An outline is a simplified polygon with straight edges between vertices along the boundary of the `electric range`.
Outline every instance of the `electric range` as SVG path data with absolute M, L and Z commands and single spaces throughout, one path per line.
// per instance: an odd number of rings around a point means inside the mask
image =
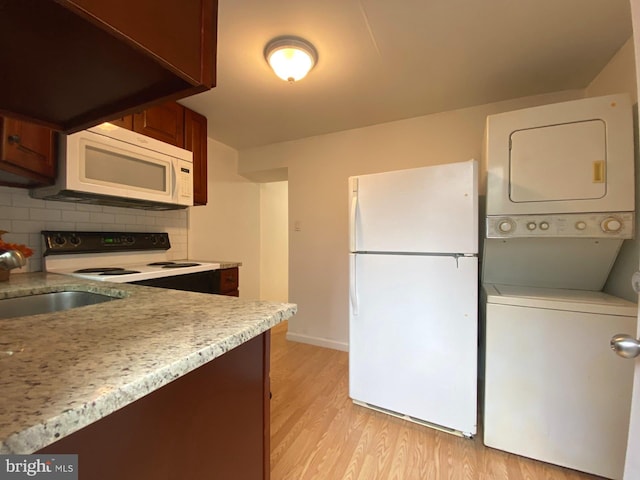
M 167 260 L 167 250 L 171 247 L 168 233 L 97 232 L 43 231 L 44 248 L 43 253 L 44 271 L 98 281 L 106 281 L 118 283 L 138 283 L 155 287 L 154 279 L 164 279 L 161 286 L 167 287 L 168 279 L 175 278 L 176 285 L 188 279 L 203 278 L 202 274 L 219 270 L 220 264 L 187 260 Z M 186 289 L 178 286 L 168 288 Z

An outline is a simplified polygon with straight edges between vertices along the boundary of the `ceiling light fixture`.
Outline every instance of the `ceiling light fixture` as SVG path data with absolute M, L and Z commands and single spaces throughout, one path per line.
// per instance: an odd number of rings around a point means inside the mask
M 293 83 L 305 77 L 310 70 L 314 67 L 317 62 L 317 53 L 314 47 L 310 43 L 303 39 L 298 37 L 277 37 L 268 43 L 264 51 L 265 58 L 277 76 L 286 81 Z

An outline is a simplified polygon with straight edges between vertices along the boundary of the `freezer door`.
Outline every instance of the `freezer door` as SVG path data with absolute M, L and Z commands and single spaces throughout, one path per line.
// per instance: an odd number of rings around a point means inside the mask
M 364 254 L 351 254 L 351 297 L 349 357 L 350 367 L 349 390 L 352 399 L 438 425 L 470 436 L 476 434 L 477 336 L 477 257 L 467 257 Z
M 350 177 L 351 212 L 351 251 L 365 252 L 466 253 L 478 253 L 478 168 L 475 159 L 466 162 Z

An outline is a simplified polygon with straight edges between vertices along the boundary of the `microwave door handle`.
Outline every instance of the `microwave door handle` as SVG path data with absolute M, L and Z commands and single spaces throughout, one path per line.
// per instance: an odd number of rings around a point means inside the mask
M 175 161 L 172 161 L 170 165 L 171 175 L 171 180 L 172 184 L 170 189 L 172 198 L 178 198 L 178 196 L 179 192 L 177 191 L 178 187 L 177 174 L 177 168 L 180 168 L 179 167 Z

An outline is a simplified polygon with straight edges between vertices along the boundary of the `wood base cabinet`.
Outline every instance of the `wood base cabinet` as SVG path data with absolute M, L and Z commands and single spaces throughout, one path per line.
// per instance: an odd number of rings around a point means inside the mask
M 236 267 L 230 268 L 218 270 L 218 290 L 219 294 L 238 297 L 239 295 L 239 269 Z
M 255 479 L 270 479 L 269 374 L 270 332 L 267 331 L 156 391 L 39 451 L 38 453 L 78 453 L 80 478 L 96 480 Z

